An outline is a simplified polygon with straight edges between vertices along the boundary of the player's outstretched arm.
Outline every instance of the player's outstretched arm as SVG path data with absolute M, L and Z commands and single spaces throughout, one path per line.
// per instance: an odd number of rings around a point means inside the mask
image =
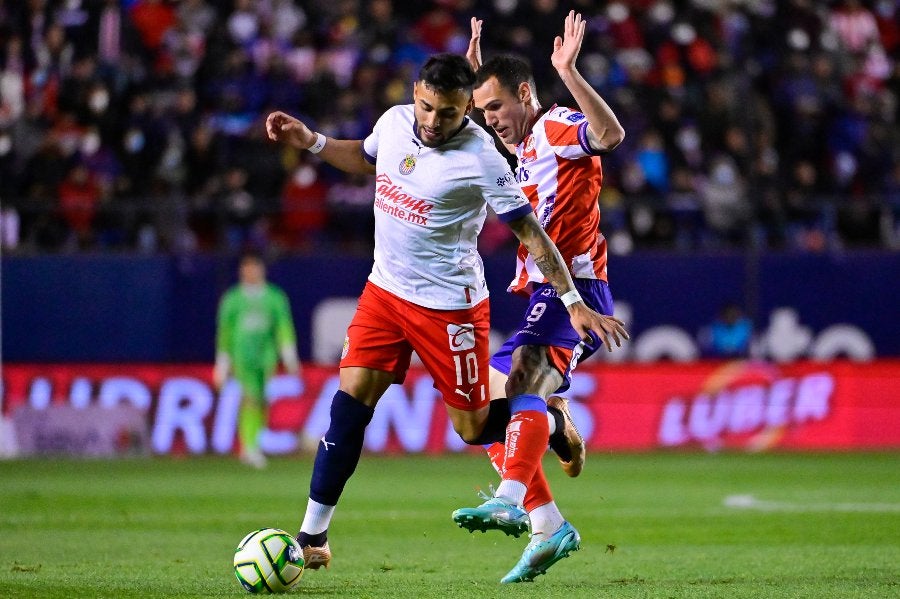
M 220 390 L 227 381 L 231 368 L 231 357 L 230 352 L 233 345 L 233 335 L 235 312 L 230 296 L 226 295 L 220 301 L 217 313 L 216 354 L 212 377 L 215 390 Z
M 584 303 L 575 287 L 570 273 L 557 247 L 541 227 L 534 214 L 530 213 L 509 223 L 510 227 L 533 258 L 536 264 L 549 283 L 553 286 L 567 308 L 573 328 L 578 332 L 582 339 L 590 340 L 592 331 L 606 346 L 608 351 L 612 351 L 611 337 L 617 347 L 621 347 L 621 339 L 629 338 L 623 322 L 611 316 L 601 315 L 590 308 Z
M 603 152 L 613 150 L 624 138 L 624 130 L 610 107 L 579 73 L 575 65 L 585 33 L 586 23 L 581 14 L 570 11 L 565 20 L 563 37 L 557 36 L 554 41 L 554 49 L 550 59 L 561 79 L 572 94 L 579 108 L 588 119 L 588 141 L 594 150 Z
M 466 58 L 476 73 L 483 63 L 480 45 L 481 29 L 483 21 L 472 17 L 470 21 L 471 27 L 471 36 L 468 48 L 466 54 Z
M 362 158 L 362 140 L 337 140 L 312 131 L 308 126 L 298 119 L 280 111 L 276 111 L 268 115 L 266 122 L 266 131 L 269 138 L 274 141 L 284 143 L 298 149 L 305 149 L 318 154 L 320 158 L 339 169 L 349 173 L 360 174 L 375 174 L 375 167 Z

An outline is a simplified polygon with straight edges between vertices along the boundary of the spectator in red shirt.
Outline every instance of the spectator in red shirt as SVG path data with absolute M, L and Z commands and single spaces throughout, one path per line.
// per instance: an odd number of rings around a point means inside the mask
M 91 241 L 92 233 L 92 226 L 101 195 L 101 189 L 90 172 L 84 164 L 76 164 L 59 186 L 58 190 L 60 209 L 64 219 L 75 234 L 80 245 L 85 246 Z

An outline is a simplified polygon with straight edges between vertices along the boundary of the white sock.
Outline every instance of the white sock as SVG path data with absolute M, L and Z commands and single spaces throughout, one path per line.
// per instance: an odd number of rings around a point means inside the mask
M 549 435 L 553 435 L 556 431 L 556 420 L 552 414 L 548 410 L 547 414 L 547 418 L 549 426 Z
M 319 503 L 309 498 L 305 515 L 301 527 L 300 531 L 312 535 L 319 534 L 327 530 L 333 515 L 336 506 L 330 506 Z
M 515 480 L 511 480 L 503 479 L 495 492 L 495 496 L 503 499 L 512 504 L 518 506 L 522 506 L 527 488 L 525 484 Z
M 528 513 L 531 523 L 532 535 L 543 535 L 545 538 L 550 536 L 562 526 L 565 520 L 554 501 L 552 501 L 534 509 Z

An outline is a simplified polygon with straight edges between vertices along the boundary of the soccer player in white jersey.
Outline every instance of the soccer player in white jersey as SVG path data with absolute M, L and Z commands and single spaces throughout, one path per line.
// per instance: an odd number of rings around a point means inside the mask
M 472 18 L 472 37 L 467 57 L 477 71 L 475 106 L 484 113 L 485 121 L 517 158 L 516 178 L 531 204 L 540 223 L 559 248 L 583 300 L 598 312 L 612 315 L 612 299 L 606 281 L 606 242 L 599 230 L 598 196 L 603 176 L 599 156 L 620 144 L 625 134 L 612 110 L 578 73 L 575 63 L 584 36 L 585 21 L 572 10 L 565 20 L 563 36 L 555 38 L 551 62 L 576 101 L 580 111 L 554 105 L 544 110 L 537 99 L 532 69 L 525 61 L 509 56 L 496 56 L 481 65 L 480 44 L 481 21 Z M 517 257 L 517 273 L 508 290 L 530 295 L 530 304 L 517 331 L 491 359 L 491 397 L 533 394 L 560 408 L 568 416 L 566 400 L 553 394 L 568 389 L 572 368 L 599 348 L 599 343 L 586 343 L 583 336 L 569 325 L 565 303 L 540 270 L 527 246 L 520 246 Z M 489 457 L 503 479 L 494 497 L 478 507 L 455 510 L 453 520 L 469 530 L 499 529 L 508 533 L 520 529 L 526 511 L 533 535 L 521 558 L 502 582 L 530 581 L 581 545 L 578 531 L 564 519 L 552 497 L 539 460 L 520 462 L 535 467 L 529 471 L 511 468 L 509 459 L 522 449 L 495 444 L 487 448 Z M 584 443 L 567 418 L 550 439 L 568 475 L 577 476 L 584 462 Z
M 582 301 L 556 247 L 540 226 L 489 134 L 469 120 L 475 74 L 464 57 L 446 54 L 430 58 L 423 66 L 413 90 L 414 105 L 395 106 L 383 114 L 366 140 L 336 140 L 312 131 L 299 120 L 279 111 L 269 115 L 266 122 L 268 137 L 315 153 L 327 162 L 347 172 L 376 174 L 374 211 L 376 215 L 374 265 L 349 328 L 340 365 L 339 388 L 332 401 L 330 425 L 317 450 L 306 513 L 298 537 L 309 568 L 327 567 L 332 557 L 326 533 L 343 488 L 358 464 L 366 428 L 377 402 L 391 384 L 403 382 L 412 351 L 416 351 L 441 394 L 454 429 L 467 442 L 481 444 L 527 434 L 538 438 L 546 448 L 549 427 L 545 403 L 530 396 L 512 398 L 502 410 L 493 409 L 488 394 L 488 348 L 489 306 L 482 261 L 476 249 L 476 238 L 484 223 L 487 204 L 511 227 L 558 293 L 569 299 L 570 325 L 585 338 L 598 334 L 609 347 L 627 335 L 620 321 L 596 313 Z M 540 455 L 522 455 L 519 459 L 540 460 Z M 535 424 L 526 434 L 523 418 Z

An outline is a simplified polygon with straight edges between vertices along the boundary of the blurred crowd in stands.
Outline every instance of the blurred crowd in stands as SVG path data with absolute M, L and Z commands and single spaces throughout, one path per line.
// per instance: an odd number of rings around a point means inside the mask
M 155 251 L 237 250 L 248 245 L 292 251 L 370 251 L 374 184 L 369 177 L 347 177 L 308 154 L 274 146 L 264 136 L 263 117 L 279 108 L 309 121 L 317 131 L 341 138 L 362 138 L 386 107 L 411 101 L 412 81 L 425 58 L 433 52 L 466 52 L 471 15 L 484 19 L 483 55 L 508 51 L 527 56 L 535 67 L 538 91 L 544 105 L 573 102 L 548 61 L 568 9 L 578 9 L 589 21 L 578 65 L 583 75 L 614 108 L 627 133 L 625 142 L 605 158 L 601 224 L 614 253 L 640 248 L 719 250 L 723 248 L 789 248 L 815 252 L 844 247 L 900 247 L 900 3 L 896 0 L 621 0 L 427 0 L 0 0 L 0 239 L 6 251 L 134 250 Z M 504 226 L 489 218 L 482 240 L 484 251 L 505 250 L 513 241 Z

